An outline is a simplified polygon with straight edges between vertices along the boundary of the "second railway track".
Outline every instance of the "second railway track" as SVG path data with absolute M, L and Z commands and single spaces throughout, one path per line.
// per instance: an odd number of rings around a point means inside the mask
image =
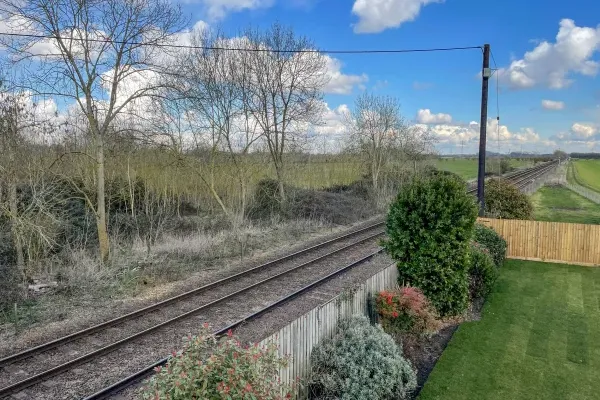
M 109 372 L 103 359 L 115 358 L 113 353 L 118 353 L 118 358 L 128 361 L 140 359 L 134 366 L 140 367 L 180 346 L 182 338 L 203 322 L 220 323 L 225 324 L 243 315 L 254 312 L 283 294 L 288 293 L 314 279 L 331 273 L 349 260 L 359 258 L 377 248 L 375 239 L 383 234 L 383 223 L 378 223 L 212 283 L 203 287 L 146 308 L 67 336 L 0 359 L 0 397 L 18 393 L 17 397 L 41 399 L 46 398 L 79 398 L 93 392 L 99 386 L 87 384 L 92 380 L 96 380 L 99 369 L 105 375 L 104 380 L 110 381 Z M 140 354 L 139 349 L 147 349 L 146 354 Z M 121 374 L 117 373 L 112 379 L 118 378 Z

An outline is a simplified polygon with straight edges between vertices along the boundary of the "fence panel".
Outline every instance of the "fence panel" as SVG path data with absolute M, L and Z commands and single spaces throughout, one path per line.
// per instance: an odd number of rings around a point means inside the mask
M 280 356 L 288 355 L 292 357 L 291 363 L 280 371 L 281 381 L 287 383 L 293 383 L 298 376 L 303 379 L 307 378 L 310 370 L 310 355 L 313 348 L 324 339 L 333 337 L 338 323 L 342 319 L 357 314 L 368 316 L 368 298 L 373 294 L 379 291 L 395 287 L 397 280 L 397 269 L 394 263 L 370 278 L 354 290 L 343 293 L 325 304 L 310 311 L 281 329 L 275 334 L 261 341 L 260 346 L 272 342 L 278 346 Z M 308 387 L 303 387 L 300 391 L 298 398 L 308 398 Z
M 591 266 L 600 266 L 600 225 L 578 224 L 521 220 L 508 220 L 484 218 L 478 218 L 479 222 L 492 228 L 506 240 L 508 245 L 507 257 L 514 258 L 566 263 Z

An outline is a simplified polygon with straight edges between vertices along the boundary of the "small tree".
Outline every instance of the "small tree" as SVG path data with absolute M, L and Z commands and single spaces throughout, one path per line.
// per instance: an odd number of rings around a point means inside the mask
M 489 179 L 485 185 L 485 215 L 493 218 L 512 219 L 522 219 L 524 220 L 533 218 L 533 206 L 529 197 L 512 184 L 504 179 Z
M 399 193 L 387 216 L 387 230 L 388 238 L 384 245 L 387 251 L 398 263 L 399 283 L 419 287 L 431 301 L 442 316 L 461 313 L 467 307 L 469 283 L 467 271 L 468 265 L 468 248 L 477 215 L 477 207 L 472 197 L 466 193 L 466 185 L 460 178 L 446 174 L 435 174 L 427 178 L 415 179 Z

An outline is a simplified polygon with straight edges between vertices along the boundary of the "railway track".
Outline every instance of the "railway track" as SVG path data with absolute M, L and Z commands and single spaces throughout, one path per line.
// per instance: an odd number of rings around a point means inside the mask
M 503 179 L 507 180 L 515 185 L 517 188 L 522 189 L 534 180 L 544 175 L 553 169 L 558 165 L 558 160 L 553 160 L 525 170 L 519 171 L 503 176 Z M 473 194 L 477 194 L 477 187 L 468 190 L 468 193 Z
M 204 286 L 119 317 L 71 334 L 4 357 L 0 359 L 0 398 L 13 395 L 17 398 L 28 399 L 56 398 L 58 387 L 79 380 L 72 376 L 61 380 L 61 375 L 77 370 L 78 375 L 97 376 L 102 358 L 111 357 L 111 353 L 131 354 L 153 341 L 165 341 L 165 336 L 171 338 L 171 347 L 204 321 L 214 322 L 225 319 L 215 333 L 220 334 L 262 314 L 370 259 L 382 251 L 374 240 L 384 234 L 382 221 L 363 228 L 211 283 Z M 166 362 L 166 358 L 150 356 L 141 359 L 150 359 L 133 375 L 118 374 L 117 383 L 104 387 L 91 385 L 87 392 L 76 387 L 65 390 L 70 394 L 63 398 L 76 398 L 101 399 L 151 372 L 154 367 Z
M 374 244 L 376 239 L 384 233 L 384 222 L 378 222 L 371 225 L 241 272 L 231 275 L 190 291 L 82 330 L 0 358 L 0 399 L 12 395 L 20 399 L 56 398 L 58 393 L 70 393 L 65 398 L 105 399 L 151 374 L 156 366 L 165 364 L 168 359 L 151 354 L 140 359 L 136 372 L 122 371 L 109 378 L 112 382 L 105 382 L 98 386 L 82 384 L 84 388 L 68 388 L 64 391 L 55 387 L 81 382 L 77 375 L 89 376 L 98 375 L 98 370 L 107 364 L 101 360 L 116 353 L 136 357 L 139 348 L 148 349 L 156 338 L 172 345 L 178 343 L 181 338 L 205 321 L 219 320 L 227 306 L 251 303 L 249 307 L 243 307 L 236 313 L 229 313 L 225 321 L 216 329 L 215 334 L 220 335 L 279 306 L 284 303 L 318 286 L 379 254 L 383 250 Z M 516 172 L 505 177 L 520 189 L 557 166 L 557 162 L 549 162 L 526 170 Z M 271 293 L 264 301 L 253 302 L 246 299 L 261 298 L 261 293 Z M 61 375 L 71 373 L 77 369 L 76 375 L 61 379 Z M 278 286 L 288 286 L 285 291 L 277 290 Z M 289 285 L 288 281 L 296 281 L 296 285 Z M 160 355 L 170 353 L 164 350 Z M 468 192 L 476 193 L 476 188 Z

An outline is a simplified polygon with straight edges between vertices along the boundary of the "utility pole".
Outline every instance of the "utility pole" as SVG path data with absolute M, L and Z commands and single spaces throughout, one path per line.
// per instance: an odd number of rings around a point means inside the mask
M 478 178 L 478 201 L 480 206 L 479 213 L 480 217 L 484 215 L 484 189 L 485 173 L 486 151 L 487 116 L 488 106 L 488 92 L 489 80 L 491 73 L 489 62 L 490 60 L 490 45 L 485 43 L 483 50 L 482 86 L 481 111 L 480 132 L 479 155 Z

